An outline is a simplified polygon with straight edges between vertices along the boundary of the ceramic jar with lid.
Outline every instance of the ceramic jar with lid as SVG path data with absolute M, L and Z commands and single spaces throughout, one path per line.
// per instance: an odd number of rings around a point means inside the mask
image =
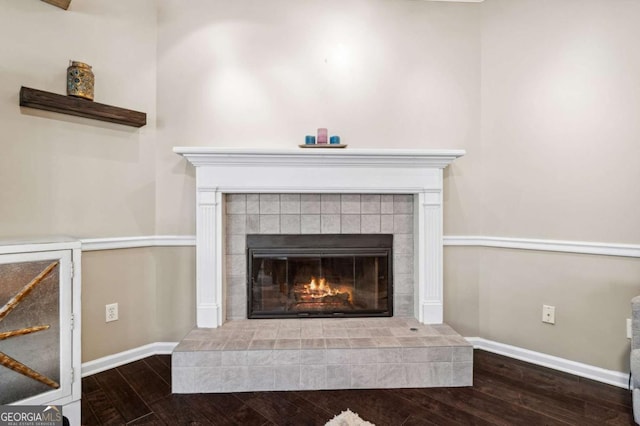
M 94 96 L 94 76 L 91 66 L 82 62 L 74 61 L 70 61 L 70 64 L 67 70 L 67 95 L 72 96 L 79 97 L 84 99 L 93 100 Z

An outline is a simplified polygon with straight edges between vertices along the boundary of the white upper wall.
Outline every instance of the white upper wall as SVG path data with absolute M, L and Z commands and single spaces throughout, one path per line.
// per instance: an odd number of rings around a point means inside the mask
M 636 215 L 640 208 L 640 191 L 636 188 L 640 182 L 640 50 L 637 45 L 640 38 L 640 1 L 634 0 L 487 0 L 482 5 L 482 165 L 485 177 L 483 183 L 484 233 L 490 235 L 626 243 L 640 243 L 640 228 Z
M 463 147 L 476 137 L 478 108 L 478 7 L 456 4 L 382 0 L 318 1 L 194 0 L 186 7 L 181 0 L 162 0 L 159 14 L 159 104 L 167 125 L 162 131 L 178 135 L 173 144 L 224 146 L 294 147 L 320 127 L 328 127 L 331 134 L 338 134 L 352 147 Z
M 640 208 L 640 193 L 632 188 L 639 180 L 640 88 L 640 51 L 634 47 L 640 35 L 636 20 L 640 7 L 638 0 L 488 0 L 478 4 L 392 0 L 269 0 L 191 0 L 187 8 L 180 0 L 109 1 L 90 0 L 74 1 L 68 12 L 39 1 L 0 0 L 0 74 L 0 125 L 5 143 L 0 161 L 0 218 L 0 232 L 4 237 L 67 234 L 83 237 L 194 233 L 193 169 L 170 150 L 175 145 L 294 147 L 318 127 L 326 126 L 352 148 L 464 148 L 468 154 L 445 171 L 445 233 L 638 243 L 640 232 L 632 213 Z M 80 60 L 93 65 L 96 76 L 96 101 L 148 112 L 148 125 L 140 129 L 18 107 L 18 92 L 21 85 L 63 94 L 68 59 Z
M 350 148 L 465 148 L 469 150 L 477 142 L 479 131 L 479 5 L 414 1 L 366 0 L 269 0 L 192 0 L 187 8 L 182 0 L 161 0 L 159 4 L 158 91 L 159 138 L 161 150 L 159 186 L 170 190 L 158 196 L 159 232 L 193 232 L 193 212 L 176 204 L 172 196 L 193 185 L 185 175 L 185 161 L 166 152 L 173 146 L 209 146 L 294 148 L 319 127 L 327 127 L 330 134 L 338 134 Z M 181 217 L 187 226 L 175 225 L 175 217 Z
M 14 237 L 64 235 L 86 237 L 154 234 L 155 209 L 155 171 L 156 17 L 155 0 L 120 1 L 82 0 L 73 2 L 67 11 L 37 0 L 0 0 L 0 123 L 2 146 L 0 158 L 0 235 L 5 238 Z M 139 129 L 51 112 L 19 107 L 19 89 L 24 86 L 65 95 L 66 91 L 66 69 L 71 59 L 92 64 L 95 77 L 95 102 L 147 112 L 148 125 Z

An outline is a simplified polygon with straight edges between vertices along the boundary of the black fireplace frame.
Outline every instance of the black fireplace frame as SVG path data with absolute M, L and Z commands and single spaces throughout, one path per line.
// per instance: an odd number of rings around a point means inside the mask
M 247 280 L 246 284 L 247 296 L 247 318 L 252 319 L 289 318 L 321 318 L 344 317 L 393 317 L 393 234 L 248 234 L 246 238 L 247 254 Z M 387 304 L 386 309 L 378 310 L 359 310 L 355 312 L 338 311 L 334 312 L 290 312 L 268 313 L 256 313 L 252 311 L 253 299 L 251 281 L 253 277 L 253 265 L 252 258 L 256 255 L 267 255 L 274 256 L 291 254 L 291 250 L 296 250 L 296 254 L 305 255 L 310 255 L 350 254 L 355 252 L 359 255 L 369 254 L 373 255 L 382 253 L 387 259 Z

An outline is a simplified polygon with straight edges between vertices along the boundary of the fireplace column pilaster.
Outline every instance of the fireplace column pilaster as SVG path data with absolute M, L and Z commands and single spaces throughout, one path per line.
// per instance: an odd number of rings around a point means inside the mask
M 418 273 L 416 279 L 417 284 L 415 288 L 416 294 L 416 311 L 419 322 L 427 324 L 438 324 L 443 322 L 443 229 L 442 194 L 441 190 L 426 190 L 419 193 L 417 205 L 418 212 L 417 229 L 418 250 L 416 258 Z
M 223 255 L 222 251 L 223 229 L 222 192 L 214 188 L 199 188 L 197 192 L 197 201 L 198 205 L 196 220 L 197 224 L 196 243 L 197 247 L 196 264 L 197 275 L 196 288 L 196 314 L 197 326 L 203 328 L 216 328 L 223 324 L 224 315 L 223 275 Z

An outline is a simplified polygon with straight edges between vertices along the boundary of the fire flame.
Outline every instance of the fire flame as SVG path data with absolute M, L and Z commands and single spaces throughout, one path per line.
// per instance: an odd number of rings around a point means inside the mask
M 312 298 L 322 298 L 326 296 L 332 296 L 340 294 L 347 293 L 351 296 L 350 292 L 338 290 L 333 288 L 326 282 L 326 278 L 322 277 L 318 279 L 315 277 L 311 277 L 310 283 L 304 286 Z

